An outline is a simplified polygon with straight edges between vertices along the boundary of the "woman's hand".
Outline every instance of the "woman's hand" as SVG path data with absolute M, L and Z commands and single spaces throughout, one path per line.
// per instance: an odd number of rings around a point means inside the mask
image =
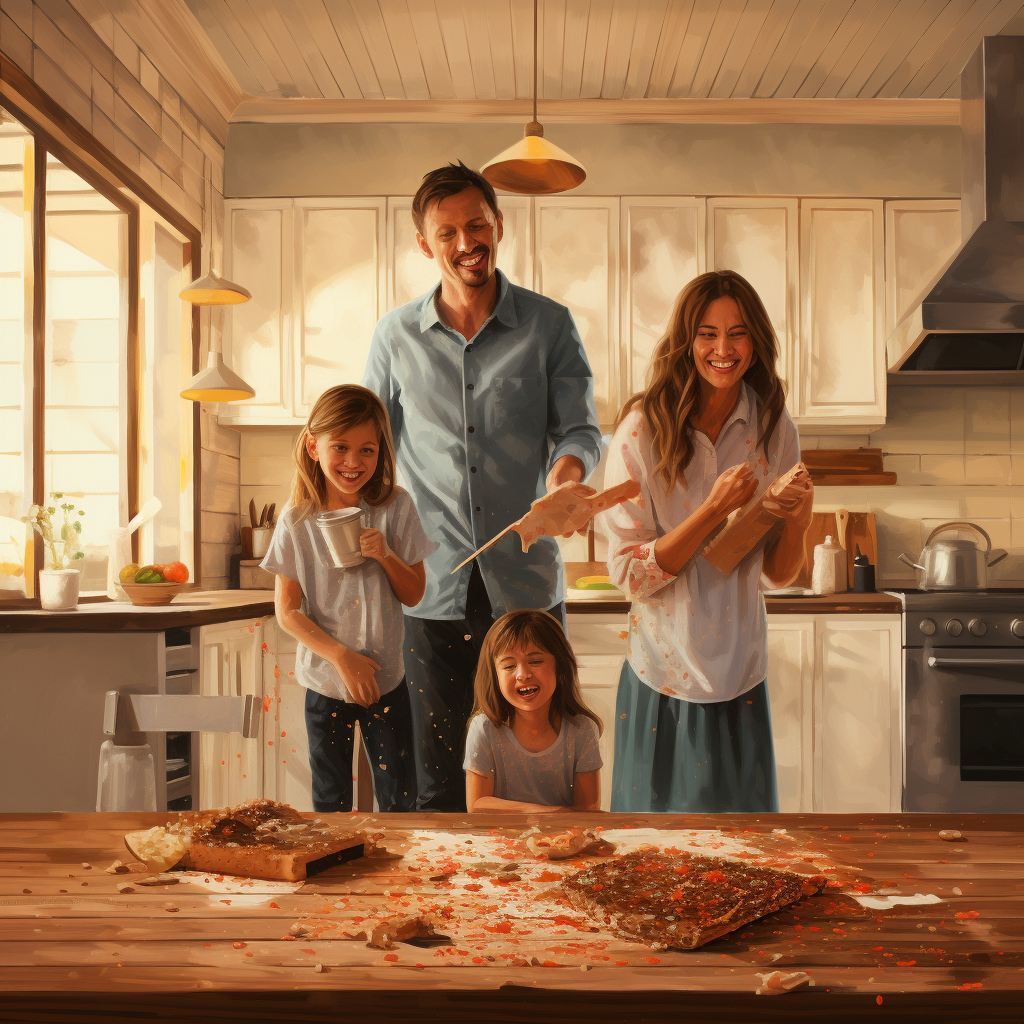
M 371 528 L 360 531 L 360 552 L 364 557 L 368 557 L 382 563 L 391 556 L 391 550 L 384 535 L 380 530 Z
M 728 469 L 718 476 L 705 503 L 717 518 L 723 519 L 736 509 L 740 508 L 752 498 L 757 489 L 757 482 L 754 476 L 754 469 L 752 463 L 744 463 Z
M 787 521 L 787 525 L 791 524 L 802 532 L 812 520 L 814 489 L 809 473 L 801 472 L 775 496 L 769 492 L 762 505 L 765 509 Z
M 353 701 L 366 708 L 380 700 L 380 690 L 375 678 L 375 672 L 381 668 L 375 661 L 346 647 L 340 645 L 337 654 L 330 660 L 339 673 Z

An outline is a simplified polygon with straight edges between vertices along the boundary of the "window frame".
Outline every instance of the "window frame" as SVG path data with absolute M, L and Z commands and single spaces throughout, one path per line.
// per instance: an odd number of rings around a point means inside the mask
M 126 447 L 128 516 L 133 517 L 139 509 L 139 441 L 140 373 L 139 332 L 140 267 L 140 202 L 144 202 L 186 238 L 184 260 L 191 268 L 193 278 L 201 274 L 201 233 L 97 141 L 7 60 L 3 60 L 0 102 L 33 136 L 32 227 L 32 394 L 23 397 L 32 403 L 32 437 L 26 442 L 24 456 L 31 466 L 32 504 L 44 504 L 46 329 L 46 187 L 47 155 L 52 155 L 127 215 L 127 269 L 128 303 L 125 362 L 128 385 Z M 192 403 L 193 543 L 194 586 L 201 587 L 201 438 L 200 403 Z M 40 609 L 37 580 L 44 558 L 42 544 L 34 542 L 32 579 L 26 581 L 26 596 L 8 596 L 0 590 L 0 609 Z M 192 373 L 200 370 L 200 319 L 198 307 L 192 306 L 191 325 Z M 68 135 L 68 144 L 55 137 L 27 107 L 37 109 Z M 82 595 L 79 603 L 108 602 L 105 595 Z M 120 188 L 89 164 L 94 161 L 107 170 Z M 138 557 L 138 536 L 131 536 L 133 559 Z

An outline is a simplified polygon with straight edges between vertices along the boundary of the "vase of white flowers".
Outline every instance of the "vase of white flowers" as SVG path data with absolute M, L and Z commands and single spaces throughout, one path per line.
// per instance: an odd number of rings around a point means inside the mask
M 58 504 L 63 519 L 56 535 L 53 518 L 58 511 L 58 505 L 31 506 L 29 515 L 22 518 L 42 537 L 44 549 L 44 567 L 39 574 L 39 590 L 41 607 L 46 610 L 70 610 L 77 606 L 81 571 L 72 564 L 84 557 L 80 542 L 82 526 L 79 517 L 85 514 L 83 510 L 75 508 L 74 502 L 63 502 L 63 492 L 50 492 L 51 500 Z

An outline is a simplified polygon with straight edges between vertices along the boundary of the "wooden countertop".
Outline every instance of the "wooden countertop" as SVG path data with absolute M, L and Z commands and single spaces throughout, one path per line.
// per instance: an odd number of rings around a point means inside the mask
M 52 612 L 35 609 L 0 611 L 0 633 L 39 632 L 108 632 L 125 630 L 158 631 L 176 627 L 186 628 L 274 614 L 273 592 L 264 590 L 236 590 L 214 591 L 192 590 L 177 595 L 168 606 L 140 607 L 126 601 L 80 604 L 76 609 L 65 612 Z
M 150 1014 L 166 1019 L 235 1021 L 422 1020 L 653 1020 L 679 1016 L 720 1021 L 863 1020 L 1020 1020 L 1024 981 L 1024 819 L 1009 815 L 568 815 L 544 821 L 630 829 L 695 830 L 665 841 L 753 846 L 775 863 L 798 863 L 808 872 L 824 870 L 829 889 L 690 952 L 659 951 L 615 938 L 567 906 L 551 915 L 559 867 L 529 861 L 516 838 L 538 815 L 336 815 L 340 825 L 381 829 L 390 858 L 364 858 L 330 870 L 290 892 L 227 885 L 192 875 L 173 886 L 140 887 L 122 896 L 115 885 L 141 875 L 108 875 L 103 869 L 116 858 L 126 859 L 123 832 L 172 819 L 168 814 L 8 814 L 0 816 L 0 986 L 6 1018 L 67 1021 Z M 343 934 L 378 912 L 433 912 L 450 921 L 451 942 L 420 945 L 401 943 L 387 953 Z M 806 971 L 815 983 L 777 998 L 755 995 L 761 972 Z M 869 910 L 852 897 L 877 892 L 934 895 L 939 902 Z M 510 857 L 522 862 L 511 885 L 491 879 Z M 942 842 L 938 830 L 961 829 L 963 841 Z M 308 930 L 296 939 L 289 934 L 296 922 Z
M 903 605 L 897 596 L 883 592 L 869 593 L 856 593 L 852 592 L 825 596 L 764 596 L 768 614 L 901 614 Z M 574 613 L 628 613 L 631 603 L 618 591 L 607 591 L 609 598 L 575 599 L 567 594 L 566 602 L 567 610 Z M 607 566 L 600 562 L 565 562 L 567 586 L 582 576 L 593 575 L 607 575 Z

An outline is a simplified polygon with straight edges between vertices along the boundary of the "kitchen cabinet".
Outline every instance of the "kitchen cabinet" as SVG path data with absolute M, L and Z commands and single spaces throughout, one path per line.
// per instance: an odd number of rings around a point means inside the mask
M 594 377 L 594 396 L 599 423 L 610 429 L 621 404 L 618 338 L 619 199 L 612 197 L 578 197 L 540 197 L 534 200 L 535 265 L 534 290 L 570 308 Z
M 589 613 L 567 614 L 568 636 L 577 659 L 582 700 L 601 720 L 603 727 L 599 743 L 603 764 L 601 771 L 601 810 L 610 811 L 610 803 L 614 754 L 615 708 L 617 690 L 625 649 L 621 634 L 626 625 L 626 617 L 622 613 Z
M 885 424 L 886 383 L 885 379 L 883 203 L 877 199 L 804 199 L 800 201 L 800 272 L 801 306 L 800 338 L 792 379 L 798 426 L 861 431 Z
M 707 244 L 709 269 L 735 271 L 749 281 L 764 303 L 778 340 L 779 352 L 776 370 L 783 379 L 793 381 L 798 330 L 799 260 L 798 233 L 798 200 L 779 198 L 715 198 L 707 200 Z M 788 401 L 790 415 L 799 416 L 799 410 L 795 407 L 796 389 L 791 388 Z
M 262 661 L 263 619 L 250 619 L 205 626 L 200 629 L 200 693 L 204 695 L 244 696 L 250 694 L 263 698 Z M 263 793 L 263 761 L 262 750 L 266 728 L 262 726 L 257 737 L 246 739 L 239 733 L 200 733 L 200 780 L 199 809 L 222 807 L 261 797 Z
M 768 630 L 768 679 L 780 812 L 887 812 L 900 810 L 902 778 L 901 729 L 901 617 L 897 614 L 770 614 Z M 619 675 L 625 654 L 624 634 L 628 617 L 623 613 L 588 612 L 568 614 L 568 634 L 578 661 L 582 699 L 602 718 L 602 807 L 609 810 L 614 749 L 615 703 Z
M 961 245 L 960 200 L 899 200 L 885 203 L 885 253 L 886 315 L 885 332 L 887 337 L 910 310 Z
M 623 400 L 643 388 L 652 352 L 666 331 L 675 299 L 684 284 L 706 270 L 705 199 L 690 197 L 628 197 L 621 198 L 619 235 L 622 248 L 622 313 L 619 346 L 620 377 L 624 385 Z

